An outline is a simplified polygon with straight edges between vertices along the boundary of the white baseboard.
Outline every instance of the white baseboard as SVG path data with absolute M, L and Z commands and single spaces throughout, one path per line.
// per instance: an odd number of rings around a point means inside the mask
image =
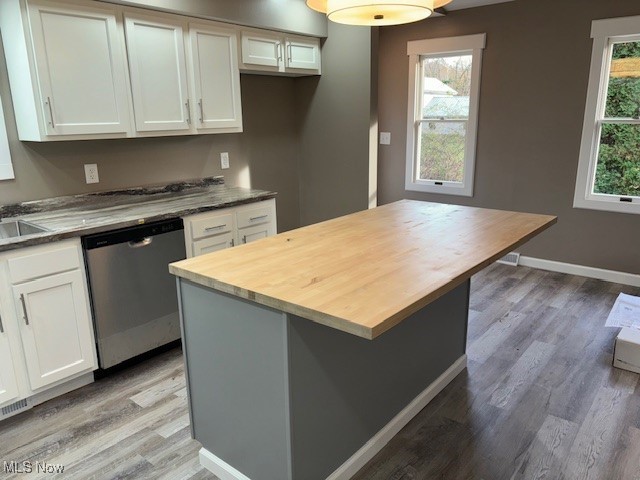
M 80 375 L 70 380 L 66 380 L 55 387 L 51 387 L 40 393 L 34 394 L 31 398 L 31 405 L 35 406 L 62 395 L 92 383 L 94 382 L 94 374 L 92 371 Z
M 519 265 L 556 272 L 582 276 L 636 287 L 640 287 L 640 275 L 629 273 L 603 269 L 548 260 L 525 256 L 520 256 Z
M 204 448 L 200 448 L 199 455 L 200 464 L 222 480 L 250 480 L 249 478 L 230 465 L 228 464 L 218 457 Z
M 462 355 L 441 375 L 433 382 L 353 455 L 327 478 L 327 480 L 345 480 L 350 478 L 354 475 L 385 446 L 388 442 L 466 367 L 467 359 L 466 355 Z M 199 451 L 200 464 L 222 480 L 250 480 L 249 478 L 204 448 Z
M 458 359 L 451 366 L 422 392 L 350 458 L 329 476 L 326 480 L 347 480 L 353 476 L 370 460 L 414 417 L 439 393 L 461 372 L 466 368 L 467 358 L 464 354 Z

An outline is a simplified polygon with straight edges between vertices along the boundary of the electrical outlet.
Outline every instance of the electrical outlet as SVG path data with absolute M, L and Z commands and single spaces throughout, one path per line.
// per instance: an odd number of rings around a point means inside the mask
M 379 141 L 380 145 L 390 145 L 391 143 L 391 133 L 389 132 L 380 132 L 380 136 Z
M 97 164 L 84 164 L 86 183 L 89 184 L 95 183 L 99 183 L 99 179 L 98 170 Z
M 229 153 L 227 152 L 220 153 L 221 168 L 223 169 L 227 169 L 230 167 L 229 162 Z

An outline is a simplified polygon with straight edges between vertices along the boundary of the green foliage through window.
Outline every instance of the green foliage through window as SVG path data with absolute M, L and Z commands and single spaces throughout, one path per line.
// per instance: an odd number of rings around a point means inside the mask
M 463 182 L 463 175 L 465 148 L 465 134 L 461 127 L 461 133 L 437 133 L 437 131 L 422 131 L 420 159 L 420 165 L 419 178 L 423 179 L 454 182 Z
M 632 123 L 608 123 L 606 119 L 640 119 L 640 42 L 615 43 L 612 54 L 612 70 L 609 81 L 605 109 L 605 120 L 603 121 L 594 187 L 594 193 L 608 194 L 624 196 L 640 196 L 640 125 Z

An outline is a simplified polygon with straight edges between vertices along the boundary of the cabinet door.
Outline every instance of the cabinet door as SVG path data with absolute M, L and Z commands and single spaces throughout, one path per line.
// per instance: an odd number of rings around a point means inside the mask
M 240 244 L 244 244 L 252 242 L 273 235 L 272 228 L 271 224 L 265 224 L 259 225 L 253 227 L 249 227 L 238 230 L 238 236 Z
M 233 233 L 228 233 L 206 238 L 193 242 L 193 256 L 201 255 L 232 247 L 234 246 Z
M 319 40 L 314 38 L 309 38 L 287 37 L 286 42 L 286 49 L 285 64 L 287 69 L 307 70 L 320 73 L 320 53 Z
M 18 398 L 19 392 L 15 373 L 13 360 L 8 337 L 2 317 L 0 319 L 0 405 L 8 403 L 13 400 Z
M 283 47 L 281 37 L 275 35 L 261 34 L 256 34 L 243 32 L 242 37 L 242 63 L 250 67 L 262 67 L 261 70 L 278 71 L 281 69 L 281 65 L 283 53 Z
M 242 123 L 240 87 L 240 77 L 238 65 L 237 46 L 237 36 L 235 30 L 191 24 L 189 28 L 194 79 L 195 99 L 197 105 L 196 116 L 198 129 L 231 128 L 236 126 L 241 131 Z
M 95 366 L 93 338 L 91 331 L 91 324 L 81 270 L 72 271 L 46 277 L 19 285 L 13 287 L 14 296 L 29 379 L 32 389 L 38 389 L 81 372 L 92 370 Z
M 136 127 L 137 131 L 186 130 L 190 129 L 190 109 L 184 49 L 183 27 L 181 23 L 173 23 L 168 19 L 143 16 L 131 16 L 127 15 L 125 19 L 126 38 Z
M 126 85 L 125 62 L 122 45 L 121 34 L 118 30 L 115 14 L 108 10 L 90 7 L 61 7 L 49 2 L 29 2 L 29 10 L 34 50 L 42 107 L 43 122 L 48 135 L 91 134 L 128 132 L 129 128 L 129 114 Z

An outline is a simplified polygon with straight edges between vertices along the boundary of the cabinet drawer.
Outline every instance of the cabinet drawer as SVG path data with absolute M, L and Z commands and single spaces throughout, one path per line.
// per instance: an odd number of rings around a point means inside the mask
M 205 254 L 228 248 L 233 246 L 233 233 L 227 233 L 206 238 L 193 242 L 193 255 L 196 256 Z
M 33 279 L 79 268 L 81 263 L 79 255 L 78 248 L 74 245 L 69 245 L 56 249 L 49 248 L 44 251 L 8 259 L 8 264 L 10 277 L 12 284 L 18 284 Z
M 275 221 L 273 209 L 268 206 L 264 206 L 256 208 L 244 210 L 237 213 L 237 228 L 240 229 L 252 226 L 273 222 Z
M 192 220 L 190 224 L 192 240 L 196 240 L 205 237 L 230 232 L 232 231 L 232 213 L 221 215 L 214 215 L 204 218 L 196 220 Z

